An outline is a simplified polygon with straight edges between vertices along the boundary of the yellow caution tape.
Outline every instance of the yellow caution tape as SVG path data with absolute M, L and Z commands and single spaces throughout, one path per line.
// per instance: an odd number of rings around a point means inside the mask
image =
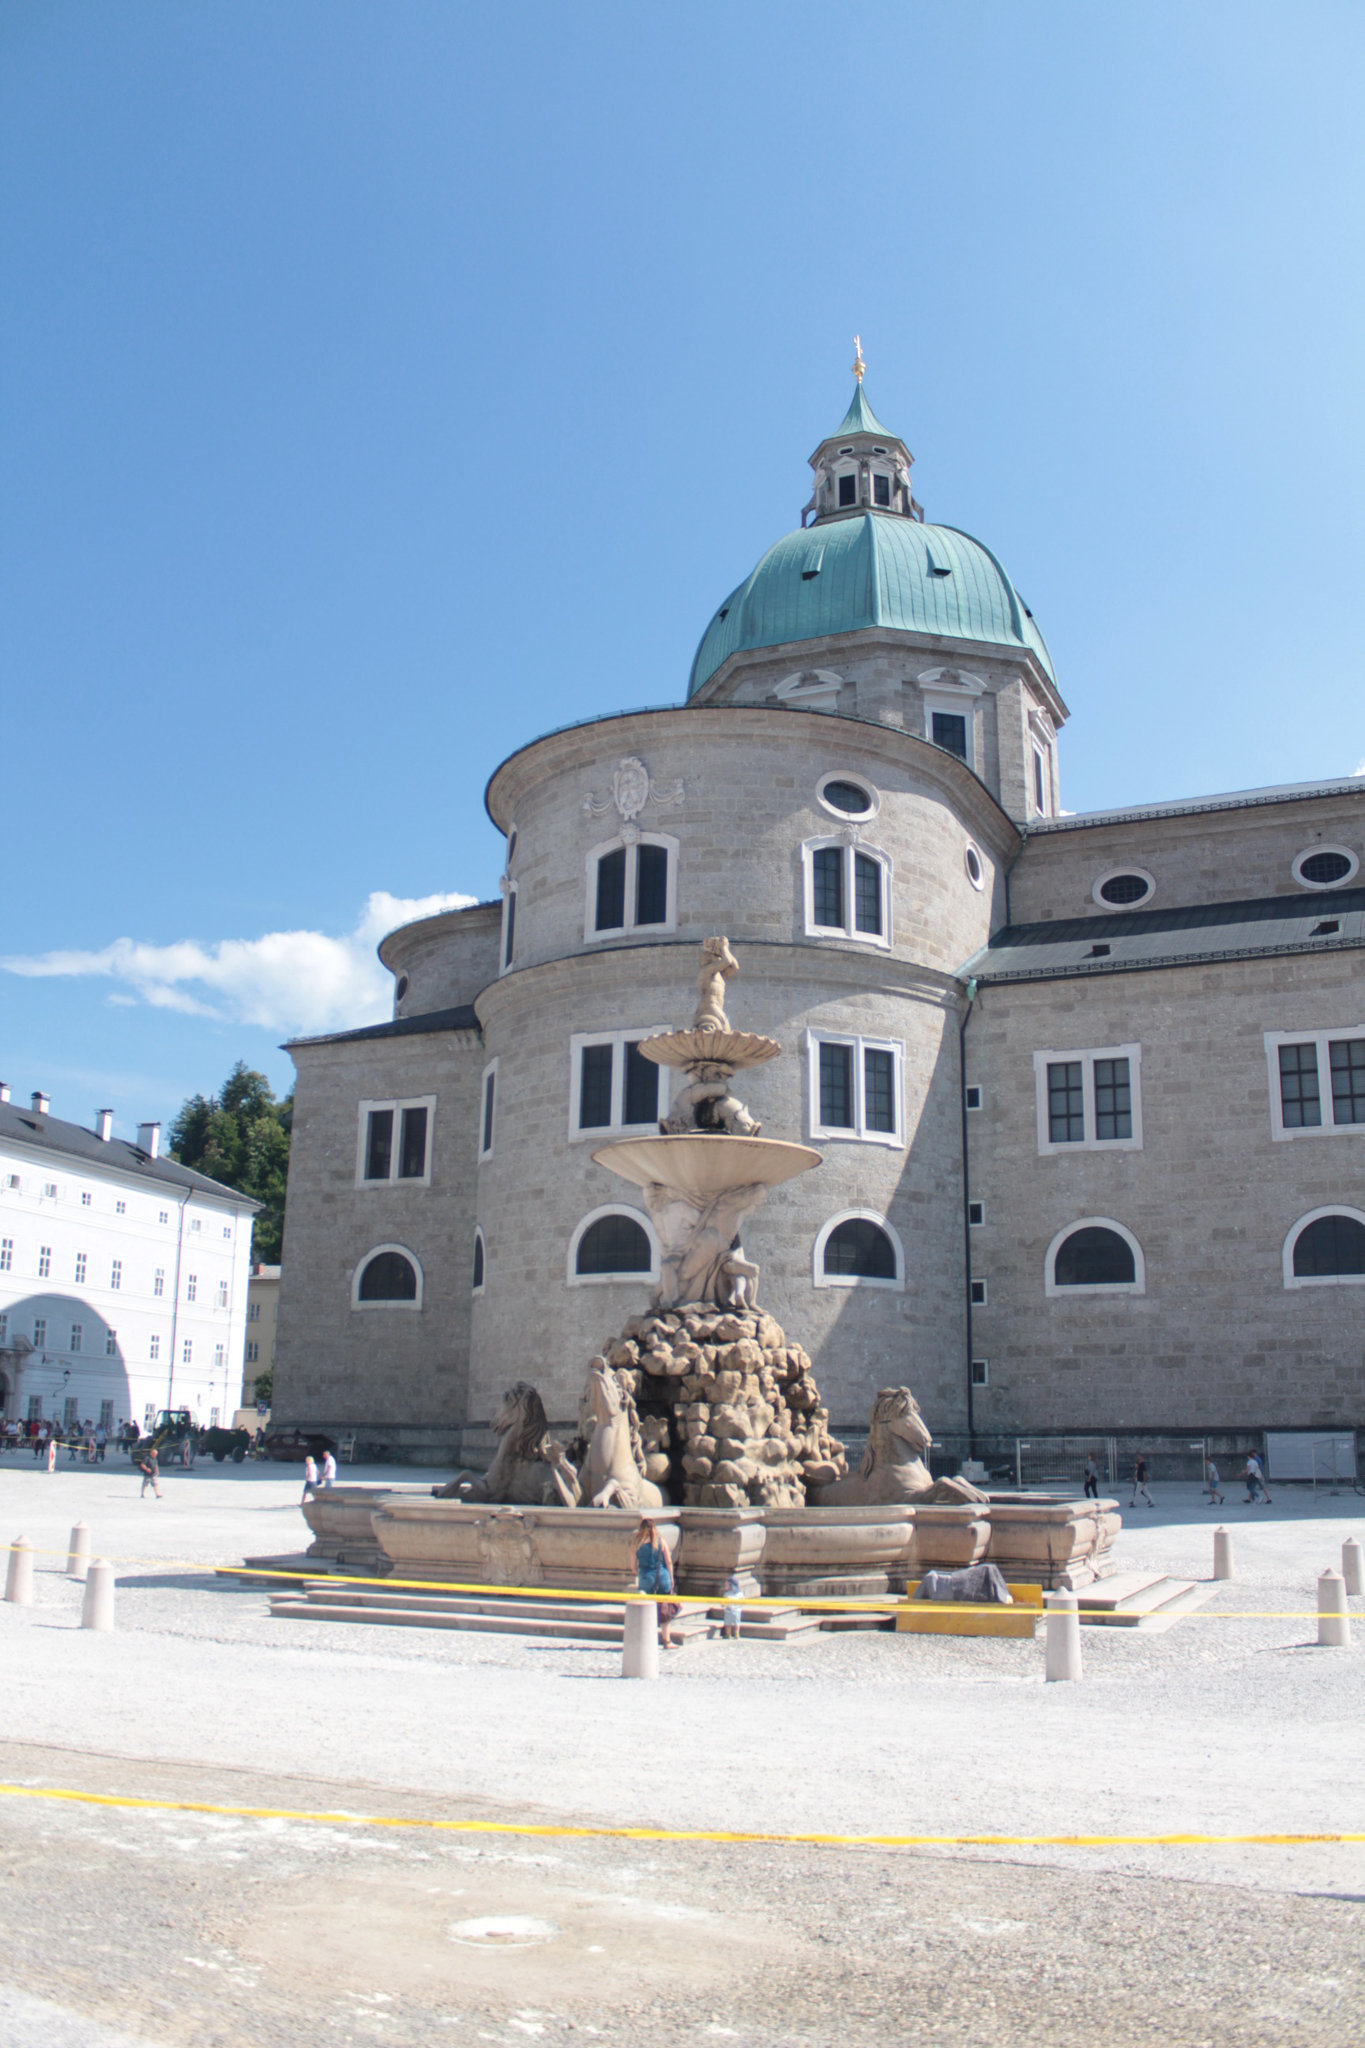
M 232 1818 L 289 1821 L 335 1826 L 422 1830 L 443 1833 L 548 1838 L 619 1839 L 717 1844 L 856 1847 L 1035 1847 L 1100 1848 L 1105 1847 L 1294 1846 L 1365 1843 L 1365 1832 L 1252 1833 L 1068 1834 L 1013 1835 L 996 1833 L 933 1834 L 873 1834 L 745 1831 L 478 1820 L 456 1820 L 256 1807 L 83 1792 L 70 1788 L 42 1788 L 0 1783 L 0 1795 L 110 1808 L 193 1813 Z

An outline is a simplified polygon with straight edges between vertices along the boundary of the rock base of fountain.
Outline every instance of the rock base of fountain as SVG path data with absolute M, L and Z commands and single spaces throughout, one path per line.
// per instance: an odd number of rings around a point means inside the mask
M 807 1352 L 790 1342 L 779 1324 L 759 1308 L 724 1309 L 704 1302 L 635 1317 L 602 1352 L 636 1402 L 646 1449 L 646 1475 L 667 1491 L 680 1492 L 685 1506 L 700 1508 L 805 1508 L 807 1479 L 841 1477 L 847 1469 L 842 1445 L 831 1436 Z

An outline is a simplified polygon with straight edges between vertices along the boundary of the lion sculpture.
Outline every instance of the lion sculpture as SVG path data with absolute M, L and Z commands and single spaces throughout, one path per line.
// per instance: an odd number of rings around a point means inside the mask
M 483 1502 L 538 1506 L 559 1499 L 546 1453 L 548 1418 L 536 1386 L 520 1380 L 508 1388 L 493 1427 L 500 1440 L 492 1464 L 484 1475 L 462 1474 L 448 1484 L 432 1490 L 436 1498 L 452 1498 L 472 1503 Z
M 986 1502 L 987 1496 L 962 1478 L 947 1477 L 935 1481 L 922 1457 L 932 1444 L 932 1436 L 908 1387 L 879 1390 L 872 1407 L 867 1445 L 858 1471 L 833 1483 L 809 1487 L 810 1506 L 918 1504 L 931 1505 L 960 1505 Z

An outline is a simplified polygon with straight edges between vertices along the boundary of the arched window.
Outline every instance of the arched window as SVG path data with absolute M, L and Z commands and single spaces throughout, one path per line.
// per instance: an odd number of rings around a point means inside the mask
M 1286 1237 L 1283 1255 L 1284 1284 L 1288 1288 L 1318 1285 L 1365 1284 L 1365 1212 L 1341 1206 L 1311 1212 L 1296 1223 Z
M 678 840 L 663 834 L 642 834 L 628 843 L 623 837 L 591 850 L 587 859 L 586 936 L 590 939 L 619 936 L 638 930 L 670 931 L 676 923 L 676 880 Z
M 576 1228 L 569 1247 L 567 1279 L 571 1286 L 621 1280 L 657 1280 L 659 1276 L 658 1242 L 647 1219 L 637 1212 L 611 1207 L 592 1211 Z
M 898 1234 L 885 1218 L 870 1210 L 850 1210 L 831 1218 L 819 1232 L 814 1246 L 813 1283 L 817 1288 L 862 1286 L 904 1291 L 904 1253 Z
M 883 853 L 843 839 L 807 841 L 803 848 L 806 928 L 811 936 L 838 936 L 886 947 L 890 941 L 890 861 Z
M 1061 1230 L 1049 1244 L 1045 1262 L 1045 1294 L 1145 1293 L 1145 1263 L 1139 1242 L 1125 1227 L 1109 1218 L 1083 1218 Z
M 360 1308 L 392 1308 L 420 1309 L 422 1303 L 423 1279 L 420 1264 L 408 1249 L 398 1244 L 375 1247 L 357 1267 L 353 1279 L 353 1306 Z
M 474 1243 L 472 1275 L 472 1292 L 476 1294 L 483 1292 L 485 1282 L 486 1250 L 484 1237 L 481 1228 L 476 1228 Z

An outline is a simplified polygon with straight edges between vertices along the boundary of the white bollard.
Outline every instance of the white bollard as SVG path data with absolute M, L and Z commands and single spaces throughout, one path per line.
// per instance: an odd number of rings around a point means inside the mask
M 33 1601 L 33 1553 L 26 1537 L 20 1534 L 10 1547 L 6 1584 L 5 1600 L 13 1604 L 31 1605 Z
M 1320 1575 L 1317 1589 L 1319 1646 L 1350 1647 L 1350 1625 L 1344 1580 L 1341 1575 L 1328 1569 Z
M 81 1622 L 81 1628 L 112 1632 L 114 1628 L 114 1598 L 115 1578 L 113 1564 L 99 1558 L 90 1565 L 83 1595 Z
M 622 1676 L 628 1678 L 657 1679 L 659 1675 L 658 1609 L 655 1601 L 635 1601 L 626 1603 L 624 1614 L 623 1655 Z
M 1232 1580 L 1234 1576 L 1233 1561 L 1233 1545 L 1231 1531 L 1220 1525 L 1214 1532 L 1213 1580 Z
M 66 1570 L 68 1578 L 85 1581 L 90 1561 L 90 1532 L 88 1526 L 81 1520 L 71 1528 Z
M 1365 1553 L 1359 1540 L 1355 1538 L 1348 1538 L 1342 1544 L 1342 1576 L 1347 1594 L 1358 1597 L 1365 1593 Z
M 1045 1678 L 1047 1682 L 1080 1680 L 1082 1676 L 1080 1621 L 1077 1598 L 1074 1592 L 1059 1590 L 1045 1595 L 1046 1621 Z

